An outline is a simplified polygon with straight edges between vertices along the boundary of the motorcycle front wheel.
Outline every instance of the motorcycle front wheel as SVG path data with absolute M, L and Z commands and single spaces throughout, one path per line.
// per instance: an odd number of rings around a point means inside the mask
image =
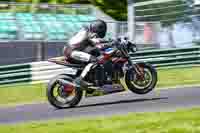
M 155 87 L 157 83 L 157 72 L 155 68 L 151 65 L 146 63 L 139 63 L 137 64 L 140 69 L 142 69 L 143 73 L 142 78 L 136 73 L 136 70 L 132 69 L 134 70 L 128 70 L 125 76 L 125 81 L 128 88 L 128 89 L 137 94 L 146 94 L 153 90 Z
M 68 85 L 70 86 L 63 85 L 63 84 L 59 82 L 59 79 L 66 80 L 72 82 L 73 80 L 73 79 L 66 75 L 62 75 L 62 74 L 51 79 L 48 84 L 46 93 L 47 97 L 48 100 L 50 104 L 56 108 L 61 109 L 69 107 L 73 107 L 77 105 L 80 101 L 82 97 L 83 93 L 81 89 L 73 86 Z

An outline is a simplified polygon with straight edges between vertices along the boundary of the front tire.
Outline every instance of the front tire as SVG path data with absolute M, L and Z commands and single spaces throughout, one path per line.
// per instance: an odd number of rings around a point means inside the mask
M 62 87 L 64 87 L 60 82 L 59 84 L 58 79 L 62 79 L 64 80 L 71 81 L 72 83 L 73 79 L 72 78 L 66 75 L 61 75 L 63 74 L 59 75 L 51 79 L 48 84 L 46 93 L 47 97 L 48 100 L 51 105 L 59 109 L 61 109 L 69 107 L 74 107 L 79 103 L 82 98 L 83 93 L 81 89 L 76 87 L 75 86 L 73 91 L 74 97 L 71 98 L 73 99 L 67 100 L 68 97 L 69 99 L 69 94 L 68 94 L 64 91 L 63 91 Z M 60 93 L 59 94 L 58 93 L 56 97 L 55 95 L 54 92 Z M 55 90 L 57 86 L 58 86 L 58 90 Z
M 138 63 L 137 65 L 143 69 L 144 71 L 144 79 L 142 80 L 139 79 L 138 81 L 137 74 L 134 69 L 132 70 L 128 70 L 125 76 L 125 81 L 128 88 L 128 89 L 137 94 L 146 94 L 153 90 L 155 87 L 157 83 L 157 72 L 155 68 L 151 65 L 146 63 Z

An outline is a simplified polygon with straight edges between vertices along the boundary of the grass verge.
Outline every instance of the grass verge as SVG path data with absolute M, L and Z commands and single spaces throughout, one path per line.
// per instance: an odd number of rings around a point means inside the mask
M 162 69 L 158 71 L 158 82 L 157 87 L 169 87 L 183 85 L 187 85 L 200 84 L 200 67 L 192 67 L 188 68 L 184 68 L 168 69 Z
M 28 103 L 32 103 L 45 101 L 46 99 L 45 94 L 46 96 L 45 84 L 38 84 L 30 85 L 32 84 L 28 84 L 26 85 L 15 85 L 8 87 L 0 87 L 0 104 L 1 106 L 21 104 Z
M 14 85 L 10 87 L 0 87 L 0 105 L 12 105 L 25 103 L 40 102 L 46 101 L 45 84 L 38 84 L 32 85 L 29 84 L 25 85 L 18 85 L 16 86 Z M 200 68 L 198 67 L 192 67 L 190 68 L 169 69 L 159 70 L 158 73 L 158 82 L 157 87 L 168 87 L 180 85 L 185 85 L 200 84 L 200 76 L 199 78 L 200 72 Z
M 12 125 L 0 125 L 0 131 L 3 133 L 27 133 L 27 131 L 30 133 L 67 133 L 65 132 L 74 133 L 103 133 L 101 132 L 108 133 L 196 133 L 200 132 L 200 108 L 185 110 L 181 110 L 174 112 L 151 113 L 139 113 L 129 114 L 124 116 L 102 117 L 97 118 L 93 119 L 69 120 L 59 120 L 61 121 L 56 120 L 43 122 L 37 122 L 20 124 Z

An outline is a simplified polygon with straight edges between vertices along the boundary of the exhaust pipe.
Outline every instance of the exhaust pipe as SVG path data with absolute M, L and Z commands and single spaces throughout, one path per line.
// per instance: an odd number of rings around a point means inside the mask
M 70 85 L 75 87 L 79 87 L 77 85 L 69 81 L 62 79 L 58 79 L 57 81 L 65 86 L 66 85 Z

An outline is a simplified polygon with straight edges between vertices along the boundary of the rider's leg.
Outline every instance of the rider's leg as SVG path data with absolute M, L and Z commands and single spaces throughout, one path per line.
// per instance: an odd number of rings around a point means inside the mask
M 89 63 L 84 69 L 81 74 L 80 77 L 76 78 L 74 82 L 77 84 L 82 85 L 84 87 L 86 87 L 91 85 L 93 85 L 89 83 L 85 81 L 84 80 L 84 79 L 87 74 L 91 69 L 94 64 L 94 63 L 91 62 L 96 62 L 97 60 L 97 58 L 87 53 L 80 51 L 74 51 L 72 52 L 70 57 L 75 60 L 87 63 Z
M 72 51 L 71 47 L 65 46 L 64 46 L 63 50 L 63 54 L 66 62 L 68 62 L 69 59 L 72 52 Z

